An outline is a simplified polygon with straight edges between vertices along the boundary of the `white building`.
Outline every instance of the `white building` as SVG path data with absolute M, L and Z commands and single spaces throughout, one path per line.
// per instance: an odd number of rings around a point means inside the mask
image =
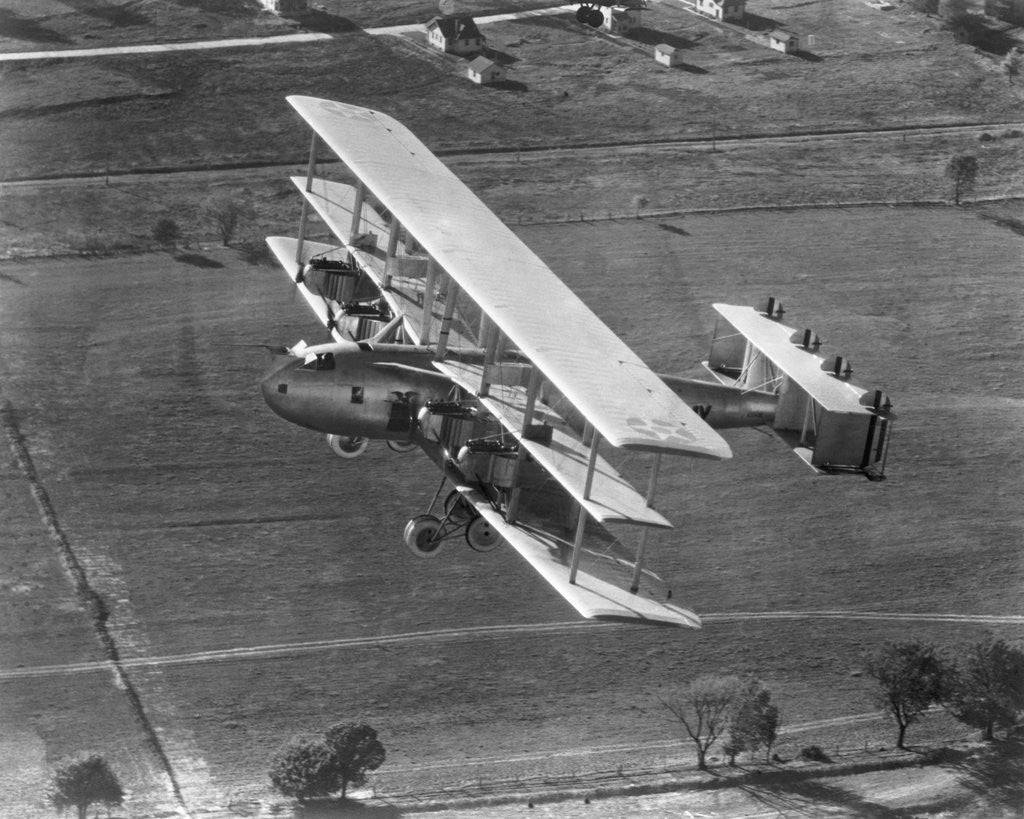
M 770 48 L 785 53 L 792 53 L 800 50 L 800 38 L 795 34 L 784 29 L 776 29 L 768 33 L 768 44 Z
M 603 22 L 601 28 L 611 34 L 625 34 L 642 25 L 642 9 L 638 7 L 629 7 L 620 5 L 602 7 Z
M 680 62 L 679 49 L 666 44 L 658 44 L 655 48 L 654 54 L 656 62 L 671 67 L 676 65 Z
M 308 11 L 309 7 L 308 0 L 260 0 L 261 4 L 265 10 L 278 14 L 293 14 Z
M 506 75 L 505 70 L 502 66 L 483 56 L 479 56 L 470 62 L 467 68 L 467 75 L 470 80 L 478 84 L 487 84 L 504 80 Z
M 486 39 L 481 33 L 472 17 L 464 16 L 434 17 L 427 23 L 426 28 L 428 43 L 439 50 L 460 55 L 473 54 L 483 51 L 486 45 Z
M 696 8 L 698 12 L 717 20 L 739 22 L 745 18 L 745 8 L 746 0 L 696 0 Z

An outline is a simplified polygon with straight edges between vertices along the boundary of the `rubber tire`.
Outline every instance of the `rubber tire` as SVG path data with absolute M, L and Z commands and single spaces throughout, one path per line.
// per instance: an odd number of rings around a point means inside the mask
M 369 444 L 369 439 L 361 437 L 354 437 L 330 434 L 327 437 L 328 444 L 333 452 L 340 457 L 347 459 L 353 459 L 364 453 Z
M 403 538 L 406 545 L 412 553 L 421 558 L 432 558 L 437 556 L 441 550 L 443 541 L 433 539 L 440 530 L 442 521 L 433 515 L 420 515 L 411 519 L 406 525 Z
M 467 525 L 465 532 L 465 538 L 470 548 L 478 552 L 489 552 L 498 546 L 502 541 L 500 534 L 493 527 L 485 517 L 478 516 Z

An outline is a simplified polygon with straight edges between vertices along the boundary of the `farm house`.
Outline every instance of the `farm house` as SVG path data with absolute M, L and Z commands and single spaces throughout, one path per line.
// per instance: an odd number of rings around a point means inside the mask
M 486 39 L 477 26 L 473 18 L 468 16 L 451 16 L 447 17 L 435 17 L 426 24 L 428 43 L 439 50 L 460 55 L 479 53 L 485 48 Z
M 264 9 L 277 14 L 290 14 L 299 13 L 307 11 L 309 7 L 308 0 L 260 0 Z
M 479 56 L 470 62 L 467 68 L 467 76 L 473 82 L 482 85 L 500 81 L 505 79 L 505 71 L 502 66 L 483 56 Z
M 642 25 L 642 12 L 641 8 L 617 5 L 613 6 L 602 7 L 603 21 L 601 28 L 611 34 L 624 34 Z
M 746 0 L 697 0 L 696 7 L 698 12 L 720 21 L 742 21 L 745 15 L 745 8 Z

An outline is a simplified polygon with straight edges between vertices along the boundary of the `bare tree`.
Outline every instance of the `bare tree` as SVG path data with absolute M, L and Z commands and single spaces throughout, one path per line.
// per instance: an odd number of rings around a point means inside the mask
M 697 752 L 698 768 L 706 771 L 708 750 L 729 726 L 733 710 L 744 689 L 743 681 L 732 675 L 705 675 L 697 678 L 674 694 L 662 699 L 662 703 L 682 725 L 687 735 L 693 742 Z
M 1012 79 L 1020 74 L 1024 63 L 1024 54 L 1020 47 L 1015 47 L 1008 51 L 1000 65 L 1010 84 L 1014 83 Z
M 954 184 L 954 200 L 956 205 L 961 204 L 961 197 L 972 189 L 977 178 L 979 166 L 977 158 L 971 155 L 962 154 L 952 157 L 946 167 L 945 174 Z
M 220 195 L 207 200 L 204 204 L 202 210 L 203 216 L 212 222 L 225 247 L 230 244 L 239 226 L 240 220 L 253 218 L 255 214 L 253 209 L 250 205 L 240 202 L 229 195 Z

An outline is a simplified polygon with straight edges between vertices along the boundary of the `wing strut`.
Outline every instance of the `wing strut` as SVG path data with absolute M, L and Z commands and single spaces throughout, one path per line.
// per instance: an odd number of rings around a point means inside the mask
M 447 277 L 443 293 L 443 298 L 445 302 L 445 309 L 439 330 L 435 354 L 435 360 L 440 361 L 444 359 L 449 339 L 450 329 L 459 292 L 458 284 L 451 277 Z
M 391 285 L 391 279 L 396 262 L 396 257 L 401 228 L 401 224 L 396 215 L 392 214 L 389 229 L 389 236 L 385 262 L 385 271 L 382 283 L 382 289 L 388 289 Z
M 366 187 L 362 180 L 358 180 L 355 193 L 355 200 L 352 212 L 352 219 L 350 228 L 349 243 L 354 242 L 361 231 L 362 214 L 363 206 L 365 201 Z
M 428 346 L 433 316 L 433 303 L 436 295 L 439 266 L 431 255 L 428 262 L 423 299 L 423 308 L 420 337 L 420 344 Z
M 310 205 L 307 198 L 303 197 L 298 234 L 296 254 L 296 261 L 299 266 L 297 272 L 301 275 L 302 269 L 303 248 L 309 209 Z M 311 142 L 307 168 L 306 191 L 312 191 L 312 182 L 314 177 L 318 155 L 319 136 L 314 130 Z M 295 280 L 299 281 L 299 275 L 296 275 Z
M 644 526 L 640 532 L 636 561 L 634 565 L 630 591 L 634 594 L 638 592 L 640 579 L 642 573 L 649 528 Z M 647 506 L 653 508 L 654 498 L 660 471 L 662 453 L 655 453 L 650 475 L 646 500 Z
M 591 446 L 586 479 L 583 492 L 583 500 L 589 500 L 592 487 L 594 474 L 601 437 L 591 423 L 587 421 L 584 429 L 583 440 L 591 439 Z M 587 518 L 587 513 L 584 505 L 580 504 L 579 516 L 575 535 L 569 579 L 570 584 L 575 584 L 581 552 Z
M 537 399 L 542 381 L 542 376 L 538 367 L 532 367 L 523 415 L 522 434 L 525 437 L 530 426 L 531 426 Z M 510 524 L 515 522 L 518 512 L 521 490 L 519 482 L 522 460 L 526 454 L 521 452 L 516 459 L 511 480 L 512 487 L 506 514 L 506 519 Z

